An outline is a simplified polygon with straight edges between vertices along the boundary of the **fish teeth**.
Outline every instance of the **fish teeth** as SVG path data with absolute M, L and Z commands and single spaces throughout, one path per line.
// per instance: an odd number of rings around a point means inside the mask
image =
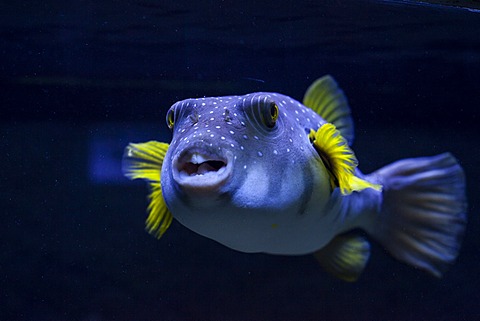
M 201 164 L 209 160 L 202 155 L 198 153 L 193 153 L 191 157 L 190 163 L 191 162 L 193 164 Z

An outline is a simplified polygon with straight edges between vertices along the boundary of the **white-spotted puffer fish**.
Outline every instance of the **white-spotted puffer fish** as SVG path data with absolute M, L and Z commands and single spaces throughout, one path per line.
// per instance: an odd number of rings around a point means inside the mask
M 129 145 L 124 152 L 123 173 L 131 179 L 141 178 L 147 181 L 151 189 L 146 226 L 148 231 L 159 237 L 165 232 L 174 218 L 189 229 L 238 251 L 291 255 L 313 254 L 327 271 L 344 280 L 355 281 L 362 272 L 369 258 L 370 245 L 362 230 L 379 242 L 396 258 L 439 277 L 457 257 L 466 222 L 466 206 L 464 172 L 454 157 L 448 153 L 430 157 L 401 160 L 368 175 L 363 175 L 357 168 L 357 160 L 350 146 L 354 136 L 350 108 L 342 91 L 332 77 L 326 76 L 319 79 L 308 88 L 302 103 L 282 94 L 266 92 L 235 96 L 189 99 L 175 103 L 167 112 L 167 125 L 174 132 L 171 145 L 154 141 Z

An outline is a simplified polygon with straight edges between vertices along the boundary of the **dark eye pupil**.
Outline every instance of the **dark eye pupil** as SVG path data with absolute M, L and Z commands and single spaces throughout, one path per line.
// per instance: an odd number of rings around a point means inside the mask
M 167 116 L 167 124 L 170 129 L 173 128 L 174 122 L 174 112 L 173 110 L 169 110 Z
M 272 117 L 275 117 L 276 115 L 276 107 L 277 106 L 273 105 L 272 104 L 270 112 Z

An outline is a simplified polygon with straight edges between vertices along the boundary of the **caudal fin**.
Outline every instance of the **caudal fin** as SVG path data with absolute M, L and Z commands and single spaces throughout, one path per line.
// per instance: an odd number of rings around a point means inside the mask
M 453 156 L 447 152 L 436 156 L 430 157 L 401 160 L 385 167 L 372 174 L 378 182 L 383 185 L 383 201 L 380 213 L 368 230 L 395 258 L 440 277 L 455 260 L 458 254 L 466 223 L 466 211 L 465 180 L 463 170 Z

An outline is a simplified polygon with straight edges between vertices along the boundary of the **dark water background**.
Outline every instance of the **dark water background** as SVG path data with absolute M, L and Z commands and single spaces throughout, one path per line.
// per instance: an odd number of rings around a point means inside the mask
M 360 0 L 298 1 L 206 1 L 47 1 L 3 1 L 0 5 L 0 209 L 0 320 L 461 320 L 480 320 L 479 231 L 478 202 L 480 170 L 479 123 L 480 93 L 480 13 L 446 8 Z M 242 94 L 254 91 L 277 91 L 301 100 L 306 87 L 316 78 L 327 73 L 332 74 L 347 93 L 354 115 L 357 136 L 354 147 L 362 170 L 368 172 L 401 158 L 451 152 L 459 159 L 468 176 L 469 222 L 459 260 L 443 278 L 438 280 L 394 260 L 376 243 L 366 270 L 358 282 L 351 284 L 336 280 L 321 270 L 311 256 L 293 257 L 238 253 L 198 235 L 175 222 L 159 242 L 144 231 L 146 188 L 142 183 L 130 182 L 121 177 L 119 160 L 128 141 L 170 140 L 163 116 L 173 102 L 190 97 Z

